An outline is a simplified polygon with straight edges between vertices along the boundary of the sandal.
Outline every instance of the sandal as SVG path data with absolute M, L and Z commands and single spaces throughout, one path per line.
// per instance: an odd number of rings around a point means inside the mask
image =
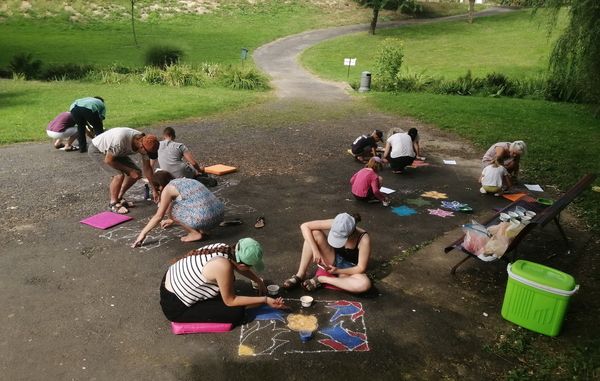
M 260 229 L 258 228 L 263 228 L 265 225 L 265 220 L 264 216 L 259 216 L 261 217 L 258 217 L 254 226 L 255 228 Z
M 291 289 L 296 287 L 299 286 L 302 281 L 302 279 L 296 275 L 293 275 L 292 277 L 288 279 L 283 282 L 282 287 L 285 289 Z
M 315 291 L 316 290 L 321 287 L 322 287 L 322 283 L 318 281 L 318 277 L 317 276 L 313 277 L 313 278 L 305 280 L 302 284 L 303 289 L 309 292 Z
M 79 147 L 78 146 L 74 146 L 72 145 L 68 147 L 64 147 L 64 149 L 62 149 L 66 152 L 70 152 L 77 151 L 79 150 Z
M 125 214 L 129 213 L 129 210 L 118 202 L 114 202 L 116 203 L 110 203 L 109 206 L 110 210 L 115 213 L 120 214 Z
M 134 203 L 129 201 L 127 201 L 123 199 L 122 199 L 117 202 L 121 206 L 126 208 L 130 208 L 135 207 Z

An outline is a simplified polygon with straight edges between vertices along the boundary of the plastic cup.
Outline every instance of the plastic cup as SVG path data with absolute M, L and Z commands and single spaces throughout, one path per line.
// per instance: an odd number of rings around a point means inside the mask
M 536 213 L 532 211 L 526 211 L 525 214 L 525 216 L 532 218 L 537 215 L 536 214 Z
M 305 343 L 312 339 L 313 335 L 313 332 L 309 331 L 300 331 L 299 333 L 301 341 L 304 343 Z
M 278 285 L 268 285 L 267 288 L 268 294 L 272 296 L 274 296 L 278 295 L 280 288 Z
M 499 215 L 500 220 L 504 222 L 509 221 L 511 217 L 507 214 L 505 213 L 500 213 L 500 217 Z
M 306 295 L 300 298 L 301 303 L 302 307 L 310 307 L 312 304 L 314 299 L 310 296 Z

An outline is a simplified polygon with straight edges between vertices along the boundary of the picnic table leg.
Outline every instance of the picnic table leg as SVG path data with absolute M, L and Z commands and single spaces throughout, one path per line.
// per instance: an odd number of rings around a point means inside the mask
M 469 259 L 473 257 L 472 256 L 467 254 L 465 258 L 464 258 L 454 266 L 451 270 L 451 274 L 454 275 L 455 275 L 457 269 L 465 262 Z
M 554 221 L 567 247 L 567 254 L 570 254 L 571 252 L 571 248 L 570 243 L 561 225 L 559 220 L 560 214 L 554 217 Z

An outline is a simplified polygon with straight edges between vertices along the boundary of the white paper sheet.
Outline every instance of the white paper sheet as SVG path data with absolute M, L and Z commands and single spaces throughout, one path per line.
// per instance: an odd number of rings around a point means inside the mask
M 538 192 L 543 192 L 543 190 L 540 185 L 536 184 L 524 184 L 527 188 L 528 190 Z
M 457 164 L 455 160 L 443 160 L 444 164 L 451 165 L 455 165 Z
M 385 194 L 390 194 L 396 192 L 396 191 L 390 188 L 384 187 L 382 187 L 381 186 L 380 191 Z

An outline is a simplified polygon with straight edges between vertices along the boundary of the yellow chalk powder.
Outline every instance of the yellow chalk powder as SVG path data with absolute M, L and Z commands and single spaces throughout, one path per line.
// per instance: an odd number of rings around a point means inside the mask
M 240 344 L 238 350 L 238 355 L 241 356 L 251 356 L 255 354 L 253 348 L 250 347 L 242 344 Z
M 287 315 L 288 327 L 289 328 L 294 331 L 307 331 L 314 332 L 318 327 L 318 321 L 316 316 L 312 315 L 292 314 Z

